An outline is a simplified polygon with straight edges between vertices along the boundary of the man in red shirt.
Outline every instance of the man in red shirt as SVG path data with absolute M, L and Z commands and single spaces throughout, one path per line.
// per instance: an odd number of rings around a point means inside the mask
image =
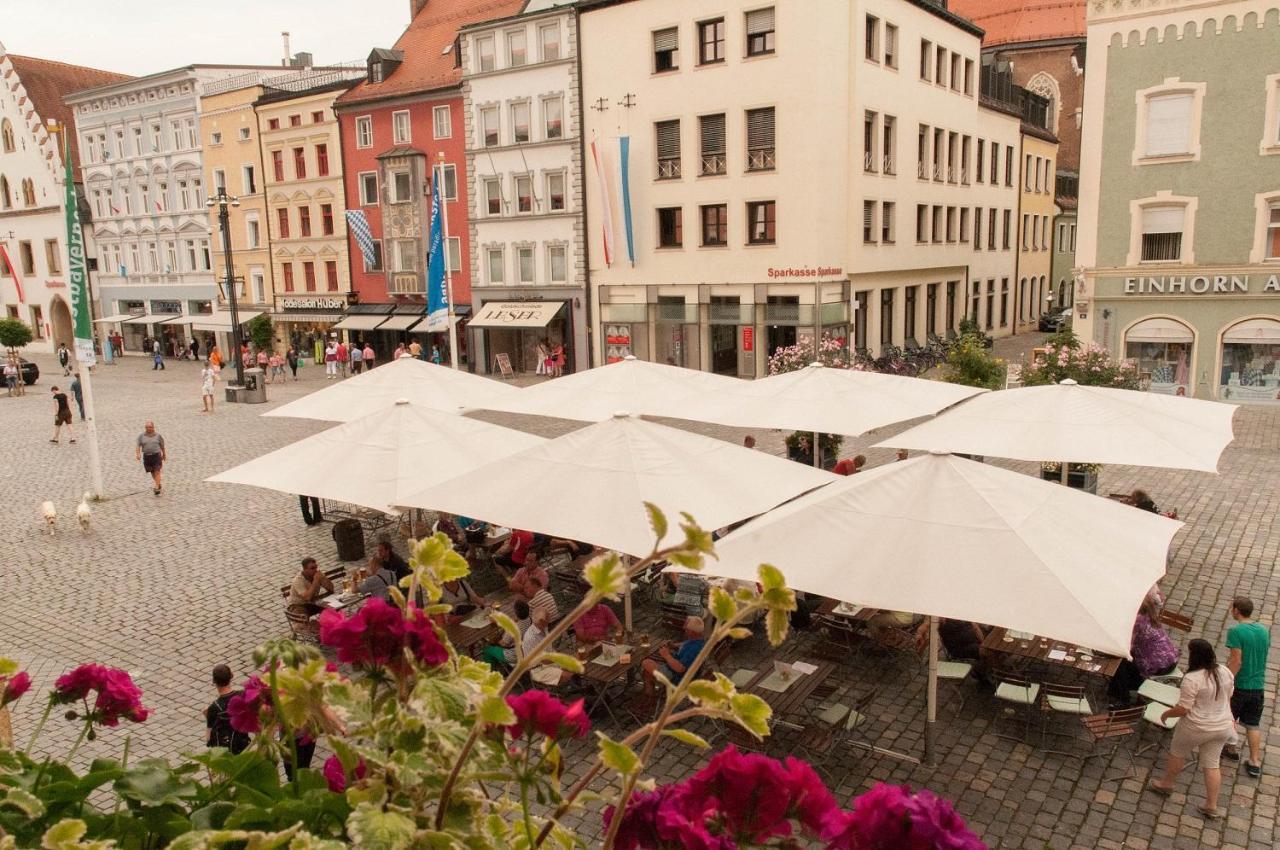
M 531 549 L 534 541 L 534 536 L 532 532 L 523 530 L 513 529 L 510 536 L 494 554 L 494 560 L 499 566 L 514 570 L 524 565 L 525 558 Z
M 347 347 L 343 342 L 339 341 L 336 350 L 336 357 L 341 378 L 347 377 L 347 370 L 349 359 L 349 352 Z
M 622 640 L 623 628 L 616 615 L 605 603 L 599 603 L 580 617 L 574 624 L 573 628 L 579 644 L 587 645 L 601 642 L 612 636 L 617 640 Z

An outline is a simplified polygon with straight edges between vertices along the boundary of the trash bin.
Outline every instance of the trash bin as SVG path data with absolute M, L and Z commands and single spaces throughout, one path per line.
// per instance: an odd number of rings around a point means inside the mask
M 351 561 L 362 560 L 365 555 L 363 528 L 357 519 L 344 519 L 336 522 L 332 530 L 332 534 L 336 544 L 338 557 L 342 561 Z
M 240 400 L 245 403 L 265 403 L 266 399 L 264 370 L 257 368 L 244 369 L 244 388 Z

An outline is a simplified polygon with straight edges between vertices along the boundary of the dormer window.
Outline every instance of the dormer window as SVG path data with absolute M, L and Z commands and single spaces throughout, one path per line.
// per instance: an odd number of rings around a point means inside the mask
M 372 51 L 367 60 L 367 76 L 369 83 L 374 84 L 383 82 L 393 74 L 403 59 L 403 52 L 378 48 Z
M 371 64 L 369 70 L 369 78 L 371 83 L 379 83 L 384 80 L 383 62 L 378 61 Z

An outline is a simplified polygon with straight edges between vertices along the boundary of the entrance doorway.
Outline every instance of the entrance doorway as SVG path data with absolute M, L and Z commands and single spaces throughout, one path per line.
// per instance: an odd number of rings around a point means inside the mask
M 60 344 L 65 343 L 69 349 L 74 350 L 74 327 L 69 307 L 65 300 L 56 295 L 50 302 L 50 315 L 52 334 L 52 341 L 55 351 Z
M 716 374 L 734 376 L 738 375 L 738 349 L 739 325 L 741 314 L 739 297 L 730 296 L 712 296 L 710 300 L 710 325 L 711 369 Z

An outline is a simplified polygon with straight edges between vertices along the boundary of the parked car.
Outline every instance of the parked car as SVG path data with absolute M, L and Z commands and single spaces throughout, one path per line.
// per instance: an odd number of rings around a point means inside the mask
M 1063 309 L 1048 312 L 1041 316 L 1038 323 L 1038 329 L 1043 332 L 1052 333 L 1058 332 L 1069 326 L 1071 321 L 1071 308 L 1061 308 Z
M 40 374 L 39 369 L 36 363 L 20 358 L 19 359 L 19 365 L 21 372 L 21 376 L 25 385 L 29 386 L 34 385 L 38 381 Z

